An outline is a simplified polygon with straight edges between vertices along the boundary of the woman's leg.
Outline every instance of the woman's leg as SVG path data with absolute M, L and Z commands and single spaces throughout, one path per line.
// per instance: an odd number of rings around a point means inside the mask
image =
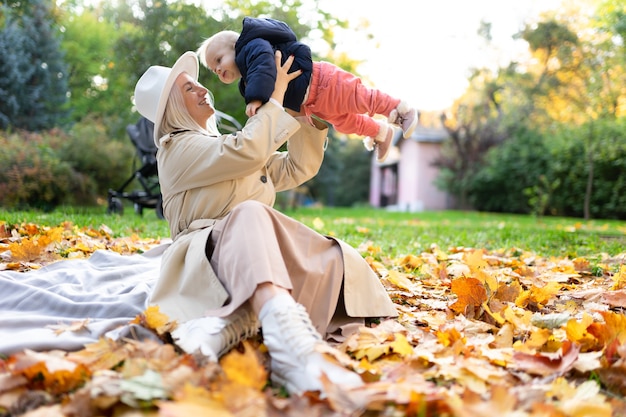
M 211 233 L 212 251 L 210 262 L 219 279 L 230 295 L 230 299 L 224 306 L 207 312 L 208 315 L 224 316 L 230 314 L 243 303 L 253 299 L 253 292 L 258 291 L 261 296 L 272 287 L 261 286 L 267 282 L 288 291 L 296 301 L 306 307 L 317 330 L 324 335 L 335 311 L 343 280 L 343 253 L 336 242 L 323 236 L 304 225 L 264 204 L 254 201 L 247 201 L 234 208 L 229 215 L 217 224 Z
M 267 301 L 278 295 L 284 295 L 291 296 L 289 291 L 281 287 L 279 287 L 271 283 L 263 283 L 258 285 L 255 292 L 250 300 L 250 304 L 253 312 L 258 316 L 260 314 L 261 308 L 265 305 Z
M 343 270 L 342 252 L 335 243 L 288 217 L 261 203 L 251 201 L 240 204 L 212 233 L 212 251 L 211 262 L 220 278 L 231 295 L 243 287 L 247 287 L 244 293 L 249 295 L 246 303 L 259 318 L 264 341 L 271 359 L 271 378 L 284 386 L 293 394 L 299 394 L 305 391 L 324 391 L 320 377 L 323 372 L 332 382 L 345 387 L 359 386 L 363 382 L 358 375 L 326 360 L 320 350 L 331 348 L 326 346 L 318 328 L 324 333 L 336 309 L 342 282 Z M 231 302 L 237 306 L 240 295 L 233 295 Z M 312 323 L 310 312 L 317 318 L 317 327 Z

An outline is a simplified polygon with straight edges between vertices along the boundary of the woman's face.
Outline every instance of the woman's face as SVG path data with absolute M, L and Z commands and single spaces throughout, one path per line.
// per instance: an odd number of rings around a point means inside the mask
M 211 71 L 217 75 L 221 82 L 226 84 L 230 84 L 240 79 L 241 78 L 241 74 L 235 62 L 235 52 L 233 46 L 223 41 L 217 41 L 208 48 L 206 52 L 206 65 Z
M 186 109 L 192 118 L 201 126 L 206 126 L 208 120 L 215 112 L 215 111 L 210 101 L 207 89 L 196 81 L 188 73 L 181 73 L 177 78 L 175 83 L 180 89 L 182 93 Z

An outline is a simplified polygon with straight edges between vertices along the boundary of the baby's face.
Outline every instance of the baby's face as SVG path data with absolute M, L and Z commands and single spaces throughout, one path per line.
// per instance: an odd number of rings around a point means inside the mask
M 235 52 L 233 47 L 222 42 L 217 42 L 206 49 L 206 65 L 208 69 L 217 75 L 221 82 L 226 84 L 230 84 L 240 79 L 241 78 L 241 74 L 235 62 Z

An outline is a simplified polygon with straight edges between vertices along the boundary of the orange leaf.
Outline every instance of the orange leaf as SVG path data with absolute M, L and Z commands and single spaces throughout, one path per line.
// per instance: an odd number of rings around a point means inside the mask
M 12 357 L 13 365 L 13 372 L 23 375 L 29 382 L 30 387 L 36 389 L 43 389 L 53 393 L 61 393 L 69 391 L 83 384 L 90 377 L 90 372 L 84 365 L 73 362 L 66 359 L 58 353 L 40 353 L 28 350 L 25 351 Z
M 469 309 L 473 310 L 475 306 L 479 306 L 487 300 L 487 293 L 484 285 L 478 280 L 474 278 L 469 278 L 461 277 L 452 281 L 451 288 L 452 292 L 458 296 L 458 300 L 449 307 L 458 314 L 465 314 Z
M 500 284 L 496 293 L 494 297 L 503 302 L 515 302 L 515 301 L 522 291 L 521 286 L 518 281 L 514 281 L 510 283 L 502 283 Z
M 11 234 L 7 226 L 5 221 L 0 221 L 0 239 L 7 238 L 11 236 Z

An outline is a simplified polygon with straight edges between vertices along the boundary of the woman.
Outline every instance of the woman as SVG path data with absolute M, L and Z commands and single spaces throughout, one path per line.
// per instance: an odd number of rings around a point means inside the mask
M 216 359 L 244 338 L 256 333 L 260 324 L 271 361 L 271 380 L 285 386 L 290 393 L 299 394 L 305 391 L 324 391 L 319 376 L 324 373 L 335 383 L 350 387 L 363 384 L 358 375 L 325 360 L 318 348 L 325 343 L 323 337 L 355 323 L 362 323 L 364 317 L 396 316 L 397 312 L 377 277 L 358 253 L 348 245 L 336 239 L 327 238 L 273 209 L 276 192 L 296 187 L 314 176 L 322 163 L 327 126 L 316 119 L 313 126 L 304 118 L 294 118 L 283 110 L 283 99 L 288 83 L 299 75 L 299 71 L 287 74 L 293 60 L 289 58 L 281 67 L 279 52 L 276 58 L 278 73 L 272 98 L 235 134 L 221 135 L 216 128 L 215 111 L 209 91 L 197 82 L 199 63 L 194 52 L 185 52 L 171 68 L 152 66 L 142 75 L 135 88 L 135 102 L 139 112 L 153 122 L 164 214 L 169 224 L 173 242 L 164 255 L 159 278 L 149 301 L 183 325 L 172 335 L 181 348 L 189 353 L 197 350 Z M 288 151 L 277 151 L 287 141 Z

